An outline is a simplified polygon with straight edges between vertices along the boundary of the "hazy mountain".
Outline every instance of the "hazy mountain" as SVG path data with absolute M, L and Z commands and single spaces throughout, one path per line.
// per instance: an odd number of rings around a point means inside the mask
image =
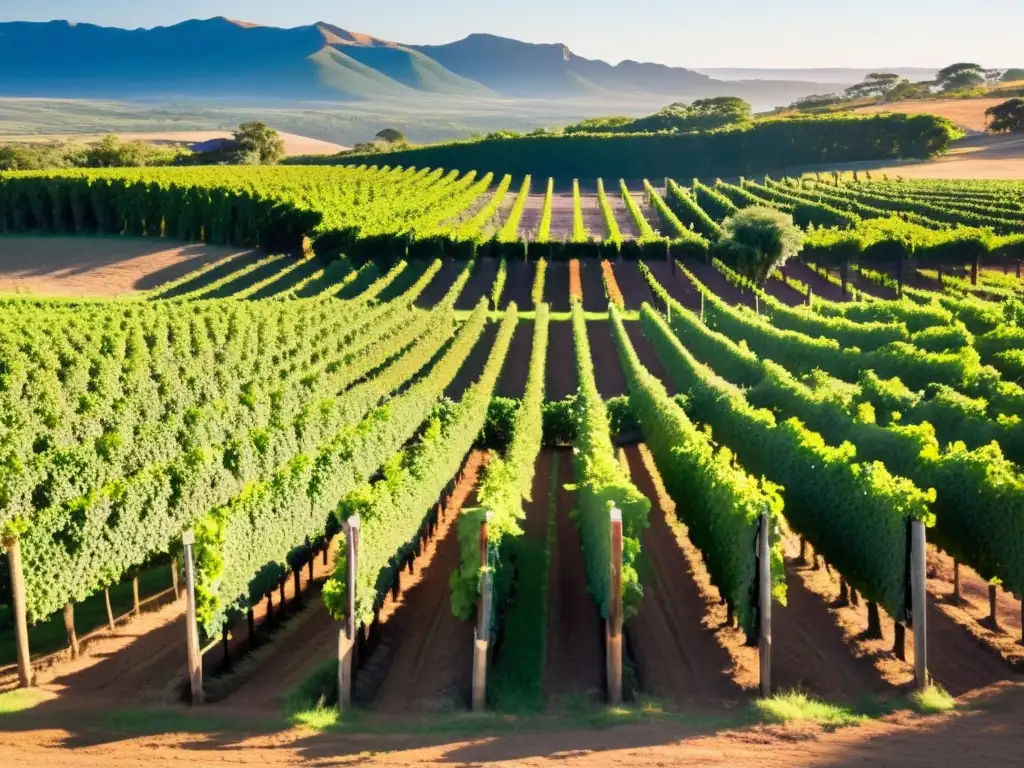
M 560 44 L 533 44 L 479 33 L 449 44 L 429 46 L 404 45 L 322 23 L 288 29 L 261 26 L 220 18 L 187 21 L 173 26 L 131 30 L 60 21 L 0 23 L 0 95 L 87 98 L 203 97 L 268 98 L 293 100 L 344 100 L 428 96 L 508 97 L 599 100 L 614 103 L 639 99 L 686 100 L 713 95 L 740 95 L 753 102 L 756 108 L 781 104 L 827 87 L 824 81 L 814 83 L 791 81 L 726 82 L 683 68 L 629 61 L 615 65 L 579 57 Z

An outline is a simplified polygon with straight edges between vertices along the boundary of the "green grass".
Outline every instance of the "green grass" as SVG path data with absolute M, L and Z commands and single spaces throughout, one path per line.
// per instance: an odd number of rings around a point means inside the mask
M 948 692 L 940 686 L 932 685 L 924 689 L 913 693 L 910 698 L 911 708 L 921 714 L 934 714 L 951 711 L 956 708 L 956 702 Z
M 0 716 L 19 713 L 31 709 L 49 698 L 47 694 L 37 689 L 17 689 L 0 694 Z
M 62 611 L 29 628 L 29 646 L 33 656 L 45 655 L 68 647 Z M 100 591 L 80 603 L 75 603 L 75 624 L 77 633 L 81 636 L 107 624 L 104 594 Z M 170 588 L 172 584 L 169 564 L 161 564 L 142 572 L 139 576 L 140 599 L 145 599 Z M 0 606 L 0 624 L 4 629 L 0 634 L 0 665 L 12 664 L 17 662 L 16 645 L 9 606 Z M 131 579 L 110 589 L 112 610 L 115 618 L 129 612 L 134 604 Z
M 810 697 L 802 692 L 793 691 L 774 695 L 770 697 L 757 700 L 752 705 L 760 719 L 764 722 L 782 724 L 792 722 L 812 722 L 817 723 L 827 730 L 856 725 L 868 719 L 868 715 L 846 706 L 827 703 Z

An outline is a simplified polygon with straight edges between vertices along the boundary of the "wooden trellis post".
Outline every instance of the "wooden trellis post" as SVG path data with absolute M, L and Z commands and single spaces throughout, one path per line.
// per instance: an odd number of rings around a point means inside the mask
M 347 607 L 344 627 L 339 631 L 338 650 L 338 700 L 340 711 L 351 707 L 354 666 L 354 653 L 356 641 L 356 580 L 360 525 L 359 515 L 352 515 L 345 524 L 346 546 L 346 585 Z
M 203 703 L 202 674 L 202 660 L 198 634 L 193 557 L 193 546 L 195 542 L 195 535 L 193 531 L 187 531 L 183 535 L 184 562 L 185 566 L 187 607 L 186 614 L 186 628 L 191 699 L 194 706 Z
M 758 545 L 758 563 L 759 567 L 758 588 L 758 602 L 760 694 L 764 697 L 771 695 L 771 656 L 772 644 L 771 621 L 772 582 L 771 567 L 771 545 L 770 541 L 771 527 L 770 513 L 766 509 L 761 518 Z
M 911 537 L 912 541 L 911 558 L 912 614 L 914 637 L 915 677 L 918 689 L 923 689 L 928 686 L 926 606 L 927 593 L 926 578 L 926 535 L 924 523 L 914 519 L 911 523 Z
M 611 547 L 608 616 L 606 622 L 606 660 L 608 705 L 617 706 L 622 702 L 623 643 L 622 638 L 623 617 L 622 598 L 622 512 L 613 506 L 610 511 L 610 527 Z
M 489 524 L 493 516 L 493 512 L 487 511 L 481 525 L 479 545 L 479 553 L 481 566 L 480 583 L 480 595 L 477 606 L 477 625 L 475 629 L 473 664 L 472 693 L 472 711 L 477 712 L 484 711 L 486 704 L 486 686 L 492 604 L 492 576 L 489 564 Z
M 26 600 L 23 574 L 20 555 L 20 542 L 16 536 L 6 537 L 4 543 L 7 551 L 14 616 L 19 682 L 20 687 L 25 688 L 32 685 L 32 675 L 28 633 Z

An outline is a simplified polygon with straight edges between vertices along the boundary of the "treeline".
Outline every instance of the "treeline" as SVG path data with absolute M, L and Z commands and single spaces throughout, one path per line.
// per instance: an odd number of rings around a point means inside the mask
M 924 158 L 942 151 L 958 132 L 950 121 L 937 116 L 888 114 L 865 116 L 844 114 L 835 116 L 768 120 L 703 133 L 635 135 L 595 134 L 541 135 L 440 144 L 373 155 L 373 163 L 421 167 L 472 168 L 516 175 L 551 176 L 567 186 L 573 178 L 607 177 L 632 179 L 643 178 L 750 175 L 796 166 L 905 158 Z M 360 164 L 360 156 L 352 154 L 330 158 L 293 158 L 292 163 Z
M 131 167 L 164 166 L 178 164 L 192 156 L 192 151 L 182 147 L 166 147 L 140 141 L 120 141 L 116 136 L 108 136 L 94 144 L 64 143 L 29 144 L 13 144 L 0 147 L 0 171 L 15 171 L 78 168 Z

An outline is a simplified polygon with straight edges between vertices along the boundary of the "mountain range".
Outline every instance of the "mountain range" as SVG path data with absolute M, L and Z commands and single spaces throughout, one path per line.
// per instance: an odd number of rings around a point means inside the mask
M 66 98 L 150 98 L 167 97 L 305 100 L 361 100 L 385 98 L 446 97 L 568 99 L 620 102 L 640 99 L 681 100 L 734 94 L 771 107 L 833 86 L 795 80 L 721 80 L 684 68 L 626 60 L 616 65 L 580 57 L 561 44 L 533 44 L 487 34 L 476 34 L 444 45 L 405 45 L 321 23 L 287 29 L 256 25 L 220 17 L 206 20 L 190 20 L 172 26 L 132 30 L 63 21 L 0 23 L 0 96 Z

